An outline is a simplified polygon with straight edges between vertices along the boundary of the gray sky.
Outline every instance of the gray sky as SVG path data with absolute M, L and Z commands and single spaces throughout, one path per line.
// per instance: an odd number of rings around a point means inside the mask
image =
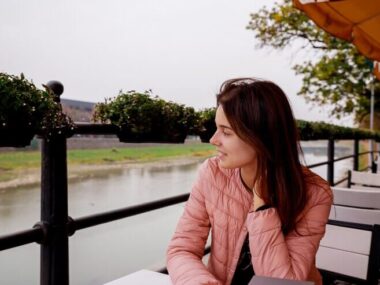
M 222 81 L 233 77 L 253 76 L 272 80 L 281 86 L 289 97 L 296 117 L 301 119 L 333 121 L 319 108 L 304 104 L 304 100 L 296 95 L 301 85 L 301 77 L 296 77 L 290 66 L 303 59 L 294 51 L 275 52 L 268 49 L 262 50 L 256 49 L 253 33 L 245 28 L 249 21 L 250 12 L 256 11 L 266 3 L 273 3 L 273 0 L 194 0 L 190 1 L 176 0 L 67 0 L 63 1 L 51 0 L 13 0 L 0 2 L 0 70 L 12 74 L 18 74 L 22 72 L 39 86 L 50 80 L 60 80 L 65 87 L 63 98 L 100 102 L 105 98 L 117 95 L 120 89 L 143 91 L 152 88 L 154 95 L 198 108 L 215 106 L 215 95 Z

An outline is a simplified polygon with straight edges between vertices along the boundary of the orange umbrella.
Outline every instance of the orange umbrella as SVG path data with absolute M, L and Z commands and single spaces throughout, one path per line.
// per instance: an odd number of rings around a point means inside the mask
M 380 61 L 380 1 L 376 0 L 323 0 L 293 0 L 294 6 L 302 11 L 321 28 L 334 36 L 353 43 L 363 55 L 370 59 Z

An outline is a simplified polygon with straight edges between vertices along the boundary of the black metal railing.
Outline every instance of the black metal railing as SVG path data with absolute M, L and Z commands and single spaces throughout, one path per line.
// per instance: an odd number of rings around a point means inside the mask
M 41 175 L 41 220 L 30 229 L 0 237 L 0 250 L 5 250 L 31 243 L 37 243 L 41 245 L 41 252 L 40 265 L 41 269 L 40 280 L 40 285 L 69 285 L 69 252 L 68 245 L 69 237 L 79 230 L 154 210 L 184 202 L 188 199 L 189 194 L 185 194 L 151 202 L 79 218 L 73 218 L 68 215 L 68 201 L 67 150 L 65 137 L 55 137 L 48 139 L 43 139 L 41 150 L 42 154 Z M 359 170 L 359 156 L 371 153 L 367 151 L 359 153 L 359 138 L 354 140 L 354 154 L 335 159 L 335 142 L 332 137 L 328 140 L 327 151 L 327 161 L 314 164 L 307 166 L 311 168 L 327 165 L 327 180 L 333 186 L 343 182 L 349 178 L 345 178 L 334 182 L 334 163 L 343 160 L 353 158 L 353 170 Z M 84 135 L 91 134 L 95 135 L 116 134 L 118 130 L 115 126 L 96 124 L 77 124 L 74 133 Z
M 35 242 L 41 244 L 41 285 L 50 285 L 69 284 L 68 238 L 79 230 L 154 210 L 184 202 L 188 199 L 189 194 L 184 194 L 177 196 L 142 204 L 79 218 L 73 218 L 68 215 L 67 194 L 67 177 L 66 138 L 59 137 L 43 141 L 42 145 L 41 208 L 41 221 L 35 224 L 33 228 L 0 237 L 0 250 L 8 249 Z M 343 182 L 349 178 L 347 177 L 339 181 L 334 181 L 334 162 L 353 158 L 353 170 L 359 170 L 359 156 L 372 153 L 368 151 L 358 153 L 359 138 L 354 141 L 354 154 L 341 157 L 334 159 L 335 140 L 329 139 L 327 149 L 327 161 L 307 166 L 311 168 L 327 165 L 327 179 L 332 186 Z M 110 125 L 79 124 L 75 131 L 76 134 L 114 134 L 117 130 Z

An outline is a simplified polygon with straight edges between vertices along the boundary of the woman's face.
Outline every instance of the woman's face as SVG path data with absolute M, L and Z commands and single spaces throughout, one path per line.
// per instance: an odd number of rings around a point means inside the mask
M 255 163 L 256 155 L 254 149 L 248 144 L 238 137 L 236 133 L 232 129 L 226 117 L 222 107 L 220 106 L 217 108 L 215 120 L 217 128 L 216 132 L 210 140 L 210 143 L 216 146 L 218 152 L 218 156 L 220 160 L 220 166 L 224 168 L 250 168 L 255 167 Z

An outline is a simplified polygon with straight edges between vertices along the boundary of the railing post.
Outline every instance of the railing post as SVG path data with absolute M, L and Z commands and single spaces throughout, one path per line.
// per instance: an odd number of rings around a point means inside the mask
M 359 154 L 358 156 L 359 152 L 359 139 L 355 139 L 354 142 L 354 159 L 353 170 L 358 171 L 359 169 Z
M 373 139 L 371 142 L 372 142 L 372 148 L 371 159 L 372 157 L 371 164 L 371 169 L 372 173 L 377 173 L 378 166 L 377 161 L 378 161 L 377 158 L 377 154 L 376 156 L 377 150 L 376 143 Z
M 329 139 L 328 142 L 328 151 L 327 155 L 328 155 L 327 174 L 327 180 L 331 186 L 334 186 L 334 143 L 334 139 Z
M 56 136 L 42 140 L 41 187 L 41 221 L 48 226 L 48 234 L 46 242 L 41 245 L 40 280 L 41 285 L 69 285 L 68 246 L 68 232 L 67 228 L 68 216 L 67 172 L 66 138 L 63 136 Z M 63 85 L 60 94 L 53 86 L 49 86 L 58 97 L 63 91 Z
M 374 158 L 371 162 L 371 169 L 372 173 L 377 173 L 377 168 L 378 166 Z M 374 154 L 371 156 L 374 157 Z

